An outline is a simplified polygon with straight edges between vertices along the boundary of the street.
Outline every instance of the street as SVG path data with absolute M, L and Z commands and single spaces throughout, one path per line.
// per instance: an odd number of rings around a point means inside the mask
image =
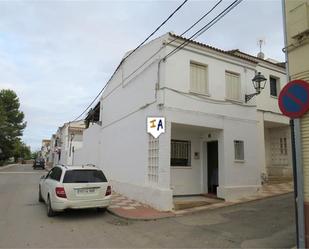
M 107 213 L 101 214 L 93 210 L 69 211 L 52 218 L 47 218 L 45 205 L 38 202 L 38 184 L 40 177 L 47 171 L 39 170 L 34 170 L 28 165 L 19 165 L 0 170 L 0 248 L 7 248 L 90 248 L 100 248 L 104 247 L 125 248 L 176 247 L 229 248 L 252 248 L 256 247 L 265 248 L 292 248 L 295 244 L 295 232 L 293 200 L 293 194 L 285 195 L 244 204 L 180 217 L 170 218 L 154 221 L 127 221 Z

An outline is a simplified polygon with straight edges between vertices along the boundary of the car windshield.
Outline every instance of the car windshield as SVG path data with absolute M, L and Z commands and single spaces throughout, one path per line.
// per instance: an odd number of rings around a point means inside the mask
M 103 182 L 107 182 L 107 180 L 105 176 L 101 170 L 68 170 L 70 171 L 66 171 L 63 181 L 63 183 L 84 183 Z

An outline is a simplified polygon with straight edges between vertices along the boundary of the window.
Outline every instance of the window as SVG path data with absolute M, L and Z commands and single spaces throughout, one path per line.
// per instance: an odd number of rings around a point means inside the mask
M 278 97 L 279 87 L 280 89 L 279 80 L 279 79 L 272 76 L 271 75 L 269 80 L 270 82 L 270 95 L 276 97 Z
M 191 162 L 191 145 L 190 141 L 176 140 L 171 140 L 171 166 L 190 166 Z
M 287 155 L 287 140 L 285 136 L 284 138 L 280 138 L 280 151 L 281 155 Z
M 226 71 L 225 73 L 226 85 L 226 97 L 227 99 L 236 100 L 240 100 L 241 98 L 241 86 L 240 75 L 236 73 Z
M 208 69 L 207 65 L 203 65 L 191 62 L 190 65 L 190 91 L 195 93 L 204 94 L 208 94 L 208 79 L 207 81 L 208 73 Z
M 52 169 L 48 175 L 48 178 L 58 181 L 60 181 L 61 176 L 62 172 L 62 170 L 58 167 L 56 167 Z
M 70 170 L 66 171 L 63 181 L 63 183 L 84 183 L 103 182 L 107 182 L 107 180 L 105 176 L 101 170 Z
M 234 144 L 235 160 L 238 160 L 243 161 L 244 159 L 244 141 L 236 140 L 235 139 Z

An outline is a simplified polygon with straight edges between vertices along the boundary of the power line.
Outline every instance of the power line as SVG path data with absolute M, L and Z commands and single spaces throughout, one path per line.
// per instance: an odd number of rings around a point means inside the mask
M 149 58 L 138 67 L 125 78 L 122 80 L 126 80 L 127 79 L 135 73 L 141 68 L 155 56 L 165 47 L 177 40 L 179 38 L 174 38 L 174 39 L 170 41 L 162 47 Z M 207 16 L 224 0 L 219 0 L 213 7 L 200 18 L 192 25 L 182 33 L 179 35 L 182 36 L 192 29 L 194 27 Z
M 186 39 L 183 43 L 178 46 L 173 50 L 166 55 L 163 59 L 164 60 L 176 53 L 186 46 L 189 43 L 201 35 L 215 24 L 227 14 L 239 4 L 244 0 L 235 0 L 234 2 L 227 7 L 218 15 L 214 18 L 208 23 L 199 30 L 193 34 L 190 38 Z
M 123 58 L 118 66 L 111 77 L 105 85 L 92 101 L 80 115 L 73 120 L 74 121 L 78 120 L 81 116 L 87 112 L 87 111 L 102 93 L 107 86 L 109 81 L 111 80 L 115 73 L 125 60 L 130 56 L 138 49 L 148 40 L 163 26 L 165 25 L 168 20 L 172 18 L 173 15 L 177 12 L 185 5 L 188 0 L 185 0 L 161 23 L 149 36 L 132 51 L 124 58 Z
M 164 25 L 181 7 L 189 0 L 185 0 L 182 4 L 177 7 L 169 16 L 169 17 L 160 24 L 147 38 L 132 51 L 122 60 L 124 61 L 126 59 L 138 49 L 147 41 Z

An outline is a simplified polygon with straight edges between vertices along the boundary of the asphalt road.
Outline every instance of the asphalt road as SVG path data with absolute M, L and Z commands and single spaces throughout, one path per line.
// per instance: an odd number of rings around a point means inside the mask
M 204 248 L 290 248 L 295 246 L 295 231 L 293 201 L 293 196 L 290 194 L 231 207 L 197 213 L 193 215 L 165 219 L 154 221 L 127 221 L 114 216 L 108 213 L 102 214 L 98 213 L 94 210 L 69 211 L 52 218 L 47 218 L 45 205 L 38 202 L 38 184 L 40 176 L 47 173 L 41 170 L 34 170 L 29 166 L 18 165 L 10 168 L 0 169 L 0 248 L 100 248 L 104 247 L 115 248 L 164 248 L 168 247 L 187 248 L 197 247 Z

